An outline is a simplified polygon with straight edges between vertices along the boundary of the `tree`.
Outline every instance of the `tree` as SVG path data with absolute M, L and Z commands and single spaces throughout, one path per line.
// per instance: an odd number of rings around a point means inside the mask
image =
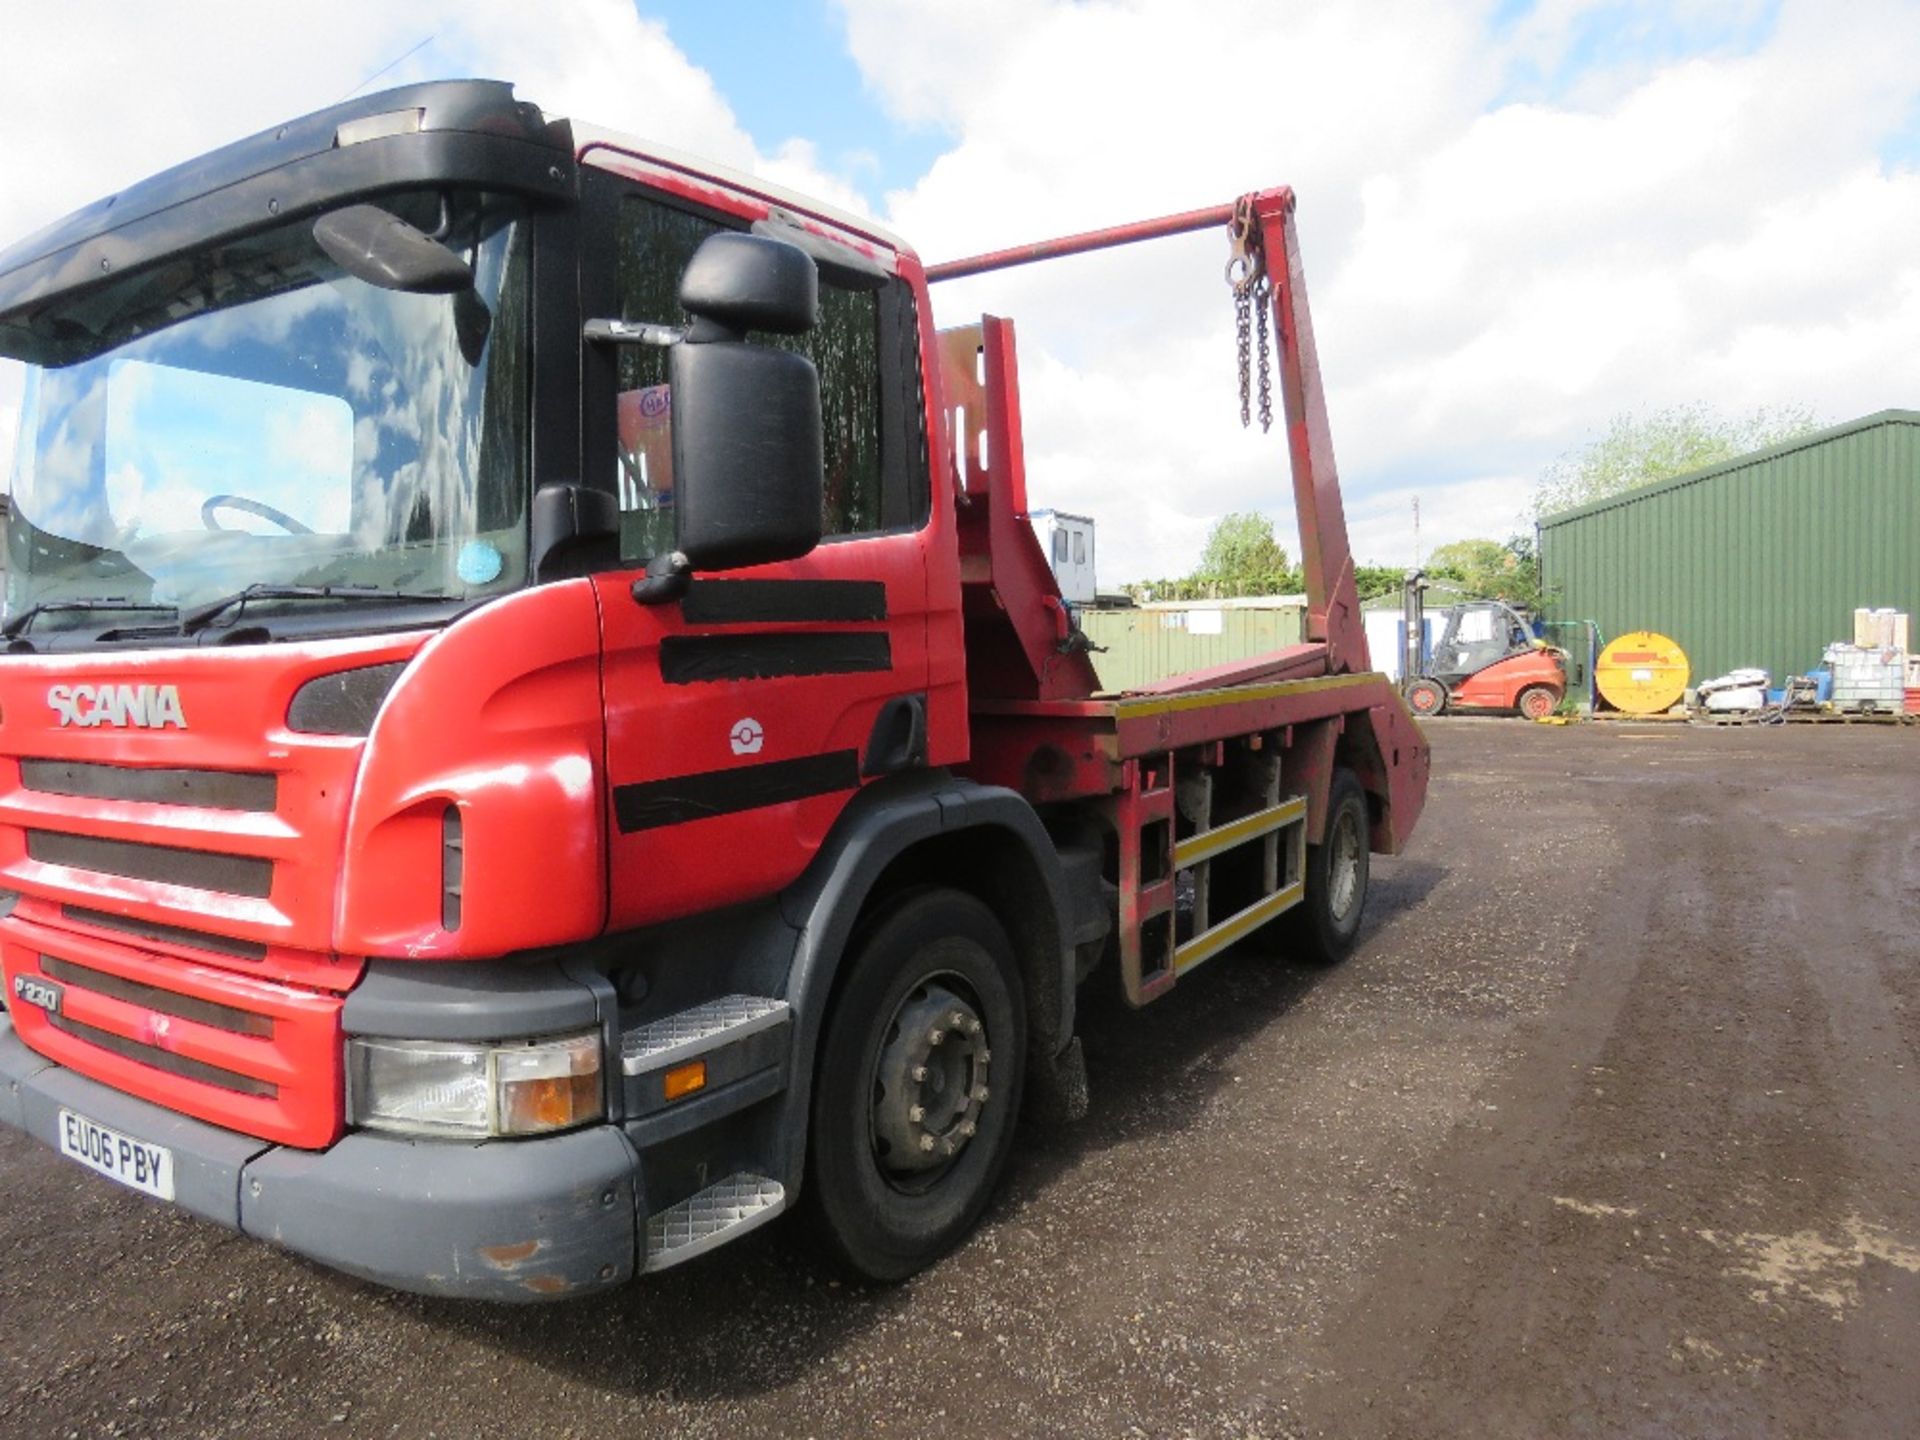
M 1504 543 L 1488 539 L 1466 539 L 1437 547 L 1428 558 L 1425 570 L 1430 577 L 1454 581 L 1470 596 L 1502 599 L 1521 608 L 1538 610 L 1541 598 L 1538 568 L 1532 535 L 1516 535 Z
M 1210 530 L 1200 563 L 1193 576 L 1193 580 L 1230 586 L 1286 573 L 1290 569 L 1287 554 L 1275 538 L 1272 520 L 1258 513 L 1244 512 L 1225 515 Z
M 1406 572 L 1403 567 L 1357 564 L 1354 568 L 1357 597 L 1362 603 L 1388 595 L 1398 596 L 1403 593 Z
M 1436 547 L 1427 558 L 1425 567 L 1429 572 L 1444 571 L 1464 577 L 1476 574 L 1498 574 L 1513 564 L 1511 552 L 1497 541 L 1486 539 L 1464 539 Z
M 1189 575 L 1180 578 L 1133 582 L 1124 587 L 1136 602 L 1213 599 L 1297 593 L 1302 587 L 1302 578 L 1275 537 L 1272 521 L 1257 513 L 1235 513 L 1223 517 L 1212 526 L 1199 565 Z
M 1744 416 L 1728 418 L 1700 404 L 1669 407 L 1645 416 L 1631 413 L 1616 416 L 1603 437 L 1559 458 L 1542 473 L 1536 485 L 1535 514 L 1542 518 L 1803 435 L 1819 427 L 1819 421 L 1808 408 L 1796 406 L 1761 407 Z

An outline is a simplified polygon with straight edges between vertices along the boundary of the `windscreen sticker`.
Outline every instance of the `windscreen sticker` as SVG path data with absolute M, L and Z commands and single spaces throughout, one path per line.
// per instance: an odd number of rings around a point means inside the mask
M 457 573 L 462 582 L 471 585 L 481 585 L 491 582 L 500 575 L 503 565 L 502 555 L 496 547 L 486 541 L 474 540 L 466 543 L 459 552 L 456 564 Z

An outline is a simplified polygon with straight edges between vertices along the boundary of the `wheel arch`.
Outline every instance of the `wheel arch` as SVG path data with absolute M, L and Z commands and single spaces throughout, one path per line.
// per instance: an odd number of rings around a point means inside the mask
M 1034 808 L 1016 792 L 952 778 L 917 777 L 869 786 L 849 806 L 806 874 L 780 897 L 783 916 L 798 933 L 785 991 L 795 1025 L 786 1107 L 796 1122 L 783 1127 L 782 1178 L 796 1194 L 804 1174 L 806 1127 L 821 1034 L 860 923 L 893 896 L 931 882 L 972 894 L 992 909 L 1012 941 L 1026 993 L 1029 1057 L 1047 1061 L 1065 1049 L 1073 1039 L 1075 989 L 1069 926 L 1072 909 L 1057 852 Z

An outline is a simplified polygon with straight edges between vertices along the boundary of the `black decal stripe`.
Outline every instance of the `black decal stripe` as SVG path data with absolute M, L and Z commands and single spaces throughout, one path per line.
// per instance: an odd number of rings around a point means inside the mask
M 831 632 L 701 636 L 669 636 L 662 639 L 660 651 L 661 674 L 666 683 L 680 685 L 704 682 L 888 671 L 892 666 L 889 636 L 883 632 Z
M 882 621 L 888 617 L 885 582 L 872 580 L 695 580 L 681 602 L 683 620 L 690 625 L 853 622 Z
M 622 834 L 740 812 L 857 788 L 860 782 L 857 751 L 848 750 L 615 787 L 614 796 L 617 823 Z

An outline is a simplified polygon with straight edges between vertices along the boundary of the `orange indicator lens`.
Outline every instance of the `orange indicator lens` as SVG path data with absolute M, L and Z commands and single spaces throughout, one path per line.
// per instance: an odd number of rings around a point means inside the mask
M 664 1098 L 668 1101 L 677 1100 L 704 1088 L 707 1080 L 707 1067 L 704 1058 L 681 1064 L 666 1071 L 663 1078 Z

